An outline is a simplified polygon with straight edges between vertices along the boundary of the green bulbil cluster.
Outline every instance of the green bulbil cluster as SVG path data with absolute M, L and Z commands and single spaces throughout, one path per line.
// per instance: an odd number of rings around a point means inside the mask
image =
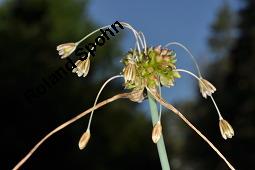
M 160 85 L 164 86 L 169 87 L 173 86 L 175 78 L 180 78 L 180 74 L 176 71 L 175 72 L 176 66 L 175 67 L 176 59 L 176 53 L 172 50 L 160 48 L 162 47 L 160 46 L 156 47 L 147 48 L 147 50 L 140 53 L 136 50 L 132 50 L 125 56 L 124 61 L 125 67 L 123 71 L 125 76 L 131 74 L 135 74 L 134 78 L 128 81 L 126 81 L 125 86 L 128 89 L 138 88 L 137 89 L 143 88 L 146 86 L 150 88 L 155 88 Z M 126 68 L 132 68 L 128 70 L 131 72 L 127 72 Z

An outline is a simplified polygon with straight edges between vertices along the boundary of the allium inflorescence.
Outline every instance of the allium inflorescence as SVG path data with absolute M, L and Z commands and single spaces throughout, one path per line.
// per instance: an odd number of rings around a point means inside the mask
M 224 139 L 230 138 L 234 135 L 234 131 L 230 124 L 225 120 L 224 120 L 212 95 L 217 89 L 207 80 L 203 78 L 195 58 L 187 48 L 178 42 L 171 42 L 162 47 L 162 46 L 147 47 L 145 37 L 143 33 L 136 30 L 129 24 L 124 22 L 120 22 L 124 27 L 129 29 L 134 34 L 135 40 L 135 48 L 132 49 L 125 54 L 122 60 L 124 66 L 121 74 L 109 78 L 102 86 L 98 93 L 94 103 L 94 106 L 56 128 L 42 139 L 13 169 L 18 169 L 31 155 L 42 143 L 52 135 L 77 120 L 89 113 L 91 113 L 87 128 L 83 134 L 82 134 L 78 144 L 80 149 L 84 149 L 88 143 L 91 136 L 90 126 L 92 121 L 94 110 L 106 104 L 121 98 L 127 98 L 132 101 L 140 103 L 150 94 L 160 105 L 160 109 L 157 122 L 153 125 L 152 134 L 152 140 L 155 144 L 159 141 L 162 135 L 161 112 L 161 107 L 163 106 L 172 111 L 178 116 L 203 139 L 207 142 L 212 149 L 225 161 L 229 168 L 233 170 L 234 168 L 214 145 L 190 122 L 186 118 L 186 117 L 173 106 L 165 101 L 161 95 L 161 88 L 165 87 L 169 88 L 175 85 L 176 78 L 181 78 L 180 73 L 186 73 L 196 78 L 202 95 L 205 98 L 210 97 L 217 111 L 219 119 L 219 125 L 221 134 Z M 176 45 L 183 48 L 189 55 L 193 61 L 199 74 L 197 75 L 187 70 L 178 68 L 176 66 L 177 57 L 175 52 L 167 47 L 171 45 Z M 97 104 L 100 95 L 106 85 L 116 78 L 124 78 L 123 87 L 129 91 L 128 93 L 121 93 Z M 79 44 L 84 40 L 101 29 L 108 27 L 105 26 L 94 31 L 80 40 L 74 43 L 68 43 L 57 46 L 57 49 L 61 58 L 65 58 L 71 55 Z M 89 71 L 91 62 L 90 54 L 89 53 L 87 59 L 83 60 L 77 60 L 75 64 L 77 67 L 72 69 L 75 74 L 76 72 L 79 77 L 86 77 Z
M 180 78 L 179 72 L 175 71 L 176 67 L 175 65 L 176 61 L 176 53 L 172 50 L 167 49 L 160 46 L 152 47 L 147 49 L 147 53 L 143 52 L 139 54 L 136 50 L 130 50 L 123 60 L 124 66 L 123 73 L 125 81 L 125 89 L 141 89 L 145 87 L 151 88 L 155 88 L 161 85 L 167 87 L 173 86 L 175 78 Z

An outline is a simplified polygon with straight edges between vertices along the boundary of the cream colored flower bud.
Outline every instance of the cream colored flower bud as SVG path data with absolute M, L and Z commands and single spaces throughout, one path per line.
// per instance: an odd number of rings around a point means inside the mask
M 133 83 L 135 81 L 136 75 L 136 67 L 134 63 L 129 63 L 123 70 L 123 77 L 124 75 L 125 82 L 129 82 Z
M 135 89 L 131 92 L 133 93 L 130 93 L 129 98 L 130 100 L 136 102 L 140 103 L 144 100 L 144 96 L 143 93 L 144 89 L 143 88 L 141 89 Z
M 169 50 L 167 49 L 162 49 L 161 51 L 161 55 L 163 55 L 163 56 L 168 54 Z
M 155 143 L 157 143 L 159 140 L 162 134 L 162 127 L 160 121 L 159 121 L 154 125 L 152 133 L 152 141 Z
M 77 60 L 75 64 L 77 67 L 73 69 L 72 73 L 73 71 L 73 73 L 77 73 L 77 74 L 80 78 L 81 76 L 86 77 L 89 71 L 90 65 L 90 57 L 87 57 L 87 59 L 83 61 L 79 60 Z
M 169 87 L 174 86 L 174 84 L 173 79 L 165 77 L 166 76 L 160 76 L 160 83 L 164 86 Z
M 79 141 L 79 145 L 78 143 L 79 147 L 79 149 L 82 150 L 85 148 L 90 138 L 91 134 L 90 135 L 90 130 L 86 130 L 86 131 L 81 137 Z
M 155 50 L 159 55 L 161 52 L 161 45 L 158 45 L 158 46 L 154 48 L 154 52 Z
M 213 92 L 214 93 L 216 90 L 216 88 L 208 81 L 206 79 L 200 78 L 199 82 L 199 86 L 200 90 L 201 93 L 204 98 L 207 98 L 207 96 L 211 96 Z
M 232 138 L 233 135 L 234 137 L 234 131 L 232 127 L 227 121 L 222 118 L 219 120 L 219 126 L 222 137 L 226 140 L 228 138 Z
M 58 51 L 60 56 L 61 56 L 61 59 L 63 59 L 67 57 L 73 53 L 77 46 L 77 44 L 75 43 L 66 43 L 64 44 L 58 45 L 57 48 Z

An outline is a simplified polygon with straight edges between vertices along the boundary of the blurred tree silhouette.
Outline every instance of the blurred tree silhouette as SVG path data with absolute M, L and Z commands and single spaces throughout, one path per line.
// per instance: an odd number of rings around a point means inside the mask
M 231 21 L 230 9 L 225 5 L 219 10 L 219 14 L 212 26 L 212 36 L 209 40 L 210 47 L 212 48 L 216 56 L 221 58 L 211 65 L 208 70 L 208 75 L 205 77 L 212 82 L 218 89 L 214 96 L 224 117 L 231 123 L 235 131 L 235 137 L 226 141 L 222 139 L 219 130 L 216 110 L 210 100 L 205 101 L 201 98 L 193 103 L 189 103 L 184 107 L 185 113 L 192 113 L 193 122 L 195 122 L 219 148 L 229 160 L 234 165 L 236 169 L 243 169 L 250 170 L 254 169 L 253 161 L 255 158 L 255 154 L 252 148 L 255 141 L 255 137 L 254 124 L 255 118 L 254 114 L 255 110 L 255 78 L 252 76 L 255 72 L 255 25 L 254 21 L 255 17 L 255 2 L 252 0 L 247 0 L 244 7 L 239 13 L 239 17 L 238 35 L 234 40 L 230 33 L 233 29 Z M 181 169 L 189 168 L 200 169 L 227 169 L 223 162 L 193 133 L 188 135 L 188 138 L 193 138 L 192 142 L 186 142 L 185 155 L 186 159 Z M 224 51 L 225 47 L 228 51 Z
M 53 87 L 48 89 L 46 94 L 35 100 L 30 104 L 24 99 L 24 92 L 28 89 L 33 88 L 42 83 L 42 79 L 48 76 L 54 71 L 65 64 L 67 60 L 60 60 L 55 47 L 61 43 L 78 40 L 94 29 L 96 24 L 90 20 L 86 11 L 88 3 L 82 0 L 11 0 L 2 2 L 0 9 L 0 27 L 1 71 L 2 97 L 1 140 L 3 148 L 1 152 L 2 161 L 0 169 L 10 169 L 47 133 L 54 128 L 92 105 L 95 97 L 100 87 L 107 77 L 118 74 L 120 70 L 113 60 L 115 56 L 120 55 L 119 44 L 119 38 L 114 38 L 107 42 L 102 49 L 97 49 L 97 56 L 92 59 L 92 66 L 87 79 L 78 78 L 75 74 L 70 73 Z M 79 138 L 86 129 L 88 119 L 85 118 L 67 128 L 53 137 L 40 148 L 24 166 L 24 169 L 95 169 L 99 170 L 114 169 L 143 169 L 160 167 L 157 154 L 156 147 L 150 140 L 151 124 L 136 108 L 136 104 L 126 101 L 119 101 L 95 112 L 91 131 L 92 137 L 88 146 L 83 152 L 78 149 Z M 122 89 L 119 82 L 106 89 L 101 98 L 105 98 L 117 93 Z M 119 57 L 114 59 L 119 61 Z M 90 42 L 91 38 L 85 43 Z
M 234 29 L 233 29 L 235 25 L 235 18 L 234 14 L 231 9 L 228 3 L 226 1 L 223 6 L 220 8 L 216 17 L 216 19 L 211 26 L 211 30 L 212 32 L 210 37 L 209 38 L 209 47 L 211 48 L 212 52 L 214 52 L 217 57 L 223 57 L 227 55 L 229 51 L 233 44 L 234 38 Z

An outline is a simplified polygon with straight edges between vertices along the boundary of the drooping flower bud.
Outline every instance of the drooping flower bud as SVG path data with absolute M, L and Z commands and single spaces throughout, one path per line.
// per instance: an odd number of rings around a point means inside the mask
M 61 59 L 63 59 L 71 55 L 71 53 L 73 53 L 77 46 L 77 44 L 75 43 L 64 43 L 66 44 L 62 44 L 57 46 L 57 49 L 59 52 L 60 57 L 61 55 Z
M 162 134 L 162 127 L 160 121 L 159 121 L 154 125 L 152 133 L 152 141 L 155 143 L 157 143 L 159 140 Z
M 125 81 L 125 82 L 129 82 L 134 83 L 136 76 L 136 68 L 135 63 L 129 62 L 131 63 L 126 64 L 128 65 L 123 69 L 123 74 Z
M 160 83 L 164 86 L 169 87 L 174 86 L 174 83 L 172 78 L 168 78 L 165 76 L 160 76 Z
M 85 148 L 90 138 L 91 134 L 90 135 L 90 130 L 87 129 L 85 133 L 84 131 L 84 133 L 81 137 L 79 141 L 79 145 L 78 143 L 79 146 L 79 149 L 82 150 Z
M 161 53 L 161 45 L 159 45 L 155 47 L 154 48 L 153 50 L 159 54 Z
M 90 57 L 87 57 L 87 59 L 82 61 L 81 60 L 77 60 L 75 64 L 77 67 L 73 69 L 72 73 L 73 71 L 73 73 L 77 73 L 77 74 L 80 78 L 81 76 L 86 77 L 89 71 L 90 65 Z
M 228 138 L 232 138 L 234 135 L 234 131 L 232 127 L 227 121 L 222 118 L 219 120 L 219 126 L 222 137 L 226 140 Z
M 199 82 L 199 86 L 200 90 L 201 93 L 204 98 L 207 98 L 207 96 L 211 96 L 213 92 L 214 93 L 216 90 L 216 88 L 208 81 L 206 79 L 200 78 Z

